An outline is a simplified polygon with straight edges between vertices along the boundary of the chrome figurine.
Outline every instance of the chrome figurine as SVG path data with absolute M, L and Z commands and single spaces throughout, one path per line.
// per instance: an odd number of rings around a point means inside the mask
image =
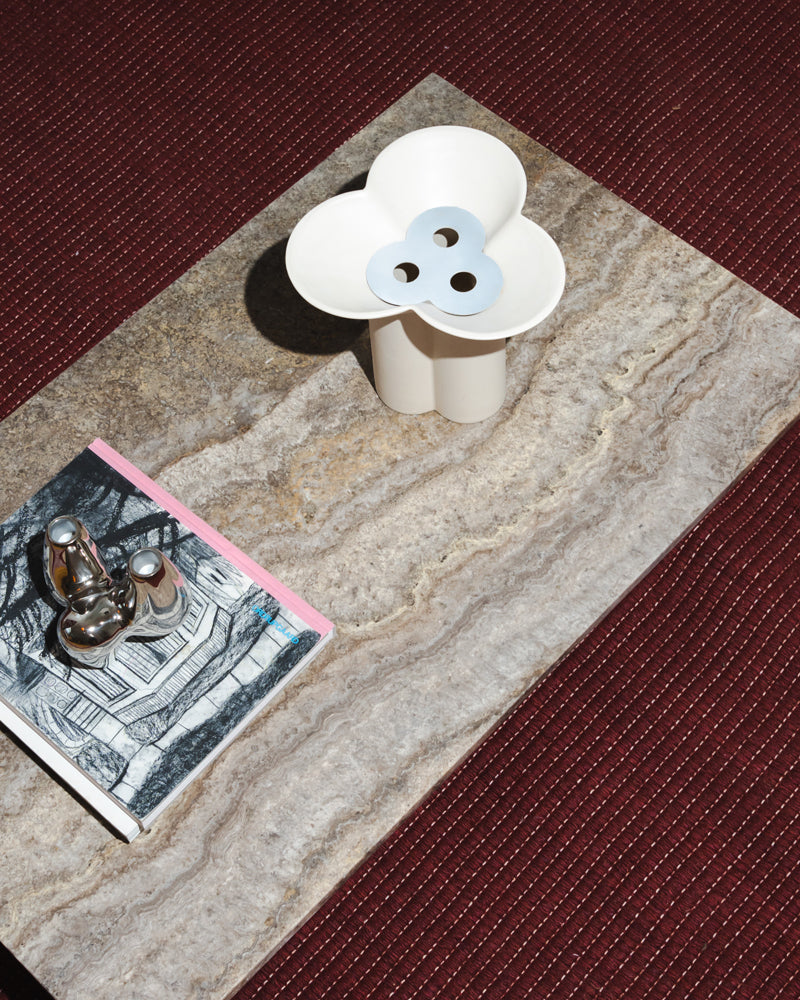
M 62 515 L 51 521 L 45 533 L 44 558 L 45 575 L 56 599 L 66 607 L 59 618 L 57 629 L 60 644 L 77 664 L 93 668 L 102 668 L 110 662 L 114 649 L 123 641 L 132 637 L 158 637 L 174 631 L 186 618 L 191 600 L 188 586 L 177 567 L 158 549 L 141 548 L 129 558 L 126 574 L 117 582 L 110 576 L 94 542 L 82 522 L 72 515 Z

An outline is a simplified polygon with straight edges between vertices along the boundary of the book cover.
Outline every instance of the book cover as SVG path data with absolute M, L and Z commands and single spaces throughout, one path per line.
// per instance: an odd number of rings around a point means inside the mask
M 97 439 L 0 526 L 0 721 L 127 841 L 141 832 L 331 638 L 334 625 L 103 442 Z M 62 649 L 56 637 L 56 624 L 63 607 L 51 596 L 42 561 L 45 528 L 60 514 L 72 514 L 85 523 L 111 571 L 124 566 L 131 552 L 146 545 L 160 550 L 181 570 L 193 596 L 186 621 L 172 634 L 154 639 L 126 641 L 117 646 L 110 664 L 102 669 L 79 668 Z

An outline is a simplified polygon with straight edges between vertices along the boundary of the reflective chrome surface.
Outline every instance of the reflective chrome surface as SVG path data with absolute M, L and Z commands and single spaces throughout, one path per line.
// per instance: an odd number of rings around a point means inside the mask
M 45 573 L 54 596 L 66 608 L 59 618 L 57 632 L 60 643 L 77 665 L 100 668 L 108 663 L 116 647 L 128 637 L 161 637 L 176 629 L 185 619 L 191 600 L 188 586 L 178 568 L 158 549 L 142 548 L 130 557 L 126 574 L 118 582 L 112 579 L 94 542 L 82 522 L 72 515 L 61 515 L 49 523 L 45 536 L 44 555 Z

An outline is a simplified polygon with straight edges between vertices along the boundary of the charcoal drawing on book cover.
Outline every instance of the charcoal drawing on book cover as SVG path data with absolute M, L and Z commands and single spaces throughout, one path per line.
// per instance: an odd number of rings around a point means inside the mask
M 134 815 L 146 817 L 305 656 L 321 636 L 94 453 L 87 449 L 0 527 L 0 694 Z M 126 641 L 117 650 L 108 670 L 76 669 L 61 651 L 55 636 L 55 623 L 61 609 L 48 592 L 41 564 L 43 531 L 50 519 L 61 513 L 73 513 L 86 524 L 104 554 L 109 570 L 124 566 L 128 554 L 143 545 L 158 548 L 180 567 L 192 591 L 192 607 L 186 623 L 172 635 L 154 640 Z

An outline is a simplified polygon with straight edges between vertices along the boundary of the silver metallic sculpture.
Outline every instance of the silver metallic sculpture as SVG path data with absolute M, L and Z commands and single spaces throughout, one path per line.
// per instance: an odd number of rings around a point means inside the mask
M 72 515 L 62 515 L 51 521 L 46 530 L 44 550 L 44 565 L 46 577 L 56 599 L 65 606 L 57 625 L 58 638 L 63 648 L 78 665 L 101 668 L 109 662 L 115 648 L 123 641 L 132 637 L 158 637 L 174 631 L 185 619 L 191 600 L 188 587 L 177 567 L 159 549 L 141 548 L 129 558 L 126 574 L 119 580 L 111 579 L 94 542 L 82 522 Z

